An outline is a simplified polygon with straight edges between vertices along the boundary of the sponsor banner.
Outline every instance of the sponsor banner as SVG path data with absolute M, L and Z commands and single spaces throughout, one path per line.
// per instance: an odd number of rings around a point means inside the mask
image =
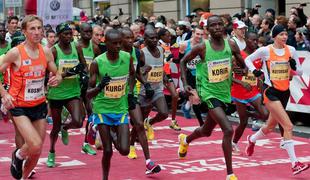
M 290 87 L 291 95 L 287 105 L 286 110 L 305 113 L 310 113 L 310 86 L 309 88 L 310 80 L 310 52 L 306 51 L 297 51 L 299 57 L 299 61 L 301 65 L 303 72 L 302 76 L 301 76 L 294 74 L 292 79 L 290 83 Z
M 22 0 L 5 0 L 5 6 L 6 8 L 15 7 L 22 7 Z
M 53 29 L 55 29 L 57 25 L 63 22 L 70 20 L 72 20 L 73 2 L 72 0 L 37 0 L 37 14 L 43 19 L 44 25 L 48 24 L 52 25 Z

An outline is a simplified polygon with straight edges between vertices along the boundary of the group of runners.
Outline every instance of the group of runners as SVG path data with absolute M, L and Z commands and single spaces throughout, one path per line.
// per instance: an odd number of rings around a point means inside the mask
M 104 30 L 98 25 L 92 26 L 87 23 L 80 24 L 80 39 L 74 41 L 72 27 L 66 23 L 59 24 L 56 28 L 57 43 L 50 47 L 41 45 L 43 34 L 43 22 L 37 15 L 27 15 L 23 20 L 21 26 L 23 35 L 12 35 L 12 43 L 5 40 L 5 25 L 0 23 L 0 49 L 3 55 L 0 61 L 0 68 L 5 80 L 0 85 L 2 105 L 1 111 L 9 113 L 14 124 L 16 135 L 16 149 L 12 152 L 11 175 L 17 179 L 26 179 L 32 175 L 41 153 L 46 132 L 46 118 L 48 114 L 52 117 L 53 127 L 50 136 L 50 147 L 46 165 L 51 168 L 55 166 L 55 146 L 60 132 L 63 145 L 69 145 L 69 129 L 82 128 L 84 120 L 87 116 L 86 132 L 81 152 L 91 155 L 97 155 L 92 146 L 98 133 L 101 140 L 103 151 L 102 162 L 103 179 L 109 179 L 110 165 L 114 147 L 122 155 L 132 159 L 137 158 L 134 145 L 137 140 L 143 149 L 146 166 L 146 175 L 161 172 L 161 167 L 152 160 L 147 141 L 155 139 L 153 125 L 168 118 L 169 112 L 163 89 L 167 88 L 172 97 L 171 104 L 172 114 L 171 128 L 177 131 L 181 130 L 176 119 L 176 111 L 181 90 L 185 95 L 187 110 L 192 106 L 200 126 L 189 135 L 179 134 L 178 158 L 184 158 L 192 141 L 201 137 L 209 137 L 217 124 L 223 131 L 222 145 L 227 171 L 227 180 L 237 179 L 232 167 L 232 153 L 240 154 L 238 143 L 246 127 L 249 116 L 265 120 L 267 124 L 254 134 L 247 137 L 248 144 L 245 151 L 248 156 L 253 156 L 256 141 L 268 134 L 279 124 L 282 138 L 279 146 L 286 150 L 291 161 L 293 174 L 297 174 L 309 168 L 309 165 L 299 162 L 295 154 L 292 133 L 293 126 L 285 110 L 289 95 L 290 71 L 302 73 L 296 52 L 293 47 L 286 45 L 287 31 L 282 25 L 276 25 L 272 31 L 273 44 L 257 49 L 257 34 L 245 32 L 246 26 L 240 21 L 235 22 L 234 30 L 235 38 L 224 38 L 224 24 L 222 18 L 216 15 L 209 16 L 205 28 L 197 27 L 193 30 L 192 38 L 180 44 L 177 55 L 173 53 L 169 42 L 170 32 L 164 29 L 158 29 L 152 26 L 146 26 L 143 45 L 135 43 L 137 37 L 132 28 L 128 27 L 108 28 Z M 240 118 L 240 123 L 235 132 L 225 112 L 227 104 L 235 102 Z M 71 116 L 70 121 L 64 121 L 61 114 L 65 107 Z M 249 112 L 247 106 L 254 106 L 255 112 Z M 150 111 L 156 108 L 156 114 L 150 118 Z M 207 111 L 206 119 L 201 115 Z M 100 42 L 104 35 L 104 43 Z

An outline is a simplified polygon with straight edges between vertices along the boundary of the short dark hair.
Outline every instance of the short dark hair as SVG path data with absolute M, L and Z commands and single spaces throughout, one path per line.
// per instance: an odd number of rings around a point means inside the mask
M 111 29 L 107 31 L 105 35 L 105 36 L 107 40 L 111 38 L 111 36 L 116 35 L 122 36 L 120 35 L 122 35 L 120 31 L 115 29 Z
M 164 28 L 161 28 L 158 33 L 158 37 L 160 38 L 165 35 L 166 32 L 170 32 L 166 29 Z
M 212 15 L 208 17 L 207 22 L 207 27 L 209 27 L 210 23 L 209 22 L 211 18 L 216 18 L 214 17 L 218 18 L 222 20 L 220 16 L 218 15 Z
M 266 23 L 267 24 L 269 29 L 273 29 L 272 28 L 274 25 L 274 19 L 269 17 L 265 17 L 264 19 Z
M 15 20 L 19 21 L 19 18 L 16 16 L 11 16 L 7 18 L 7 22 L 9 23 L 13 20 Z
M 56 32 L 52 29 L 48 29 L 50 30 L 46 31 L 46 36 L 47 38 L 49 34 L 52 33 L 56 34 Z

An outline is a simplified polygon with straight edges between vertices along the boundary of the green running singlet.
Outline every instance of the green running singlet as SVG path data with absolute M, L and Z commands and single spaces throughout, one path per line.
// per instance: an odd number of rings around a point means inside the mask
M 215 98 L 225 103 L 231 103 L 231 94 L 232 72 L 231 70 L 232 66 L 232 54 L 230 46 L 228 40 L 224 40 L 225 46 L 222 51 L 214 51 L 210 44 L 210 41 L 206 40 L 205 43 L 206 48 L 206 52 L 204 61 L 200 61 L 196 66 L 196 74 L 197 88 L 198 94 L 203 102 L 207 102 L 211 98 Z
M 78 75 L 68 77 L 64 78 L 62 82 L 56 87 L 49 87 L 48 92 L 48 99 L 55 100 L 63 100 L 75 97 L 80 97 L 80 90 L 81 92 L 80 85 Z M 55 46 L 57 53 L 57 57 L 55 60 L 56 65 L 61 74 L 65 72 L 69 69 L 79 64 L 79 62 L 77 50 L 75 45 L 72 41 L 71 46 L 71 54 L 64 54 L 57 43 Z
M 106 75 L 106 74 L 112 78 L 108 85 L 94 98 L 93 103 L 93 112 L 97 114 L 105 114 L 110 113 L 119 114 L 128 112 L 128 99 L 127 101 L 128 93 L 128 82 L 130 62 L 130 54 L 121 50 L 119 53 L 119 59 L 115 62 L 111 63 L 107 57 L 107 53 L 104 53 L 94 59 L 98 63 L 99 77 L 99 82 L 102 77 Z

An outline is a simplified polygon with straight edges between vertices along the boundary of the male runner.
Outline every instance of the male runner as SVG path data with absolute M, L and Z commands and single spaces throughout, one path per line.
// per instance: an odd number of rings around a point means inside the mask
M 292 135 L 293 125 L 285 110 L 290 94 L 289 86 L 290 82 L 289 78 L 291 70 L 297 71 L 298 74 L 302 74 L 300 64 L 298 60 L 298 56 L 294 47 L 285 44 L 288 38 L 288 34 L 286 28 L 281 25 L 275 25 L 272 30 L 272 38 L 274 39 L 274 43 L 265 47 L 260 48 L 245 59 L 245 62 L 251 72 L 257 77 L 258 77 L 264 74 L 265 79 L 263 87 L 264 91 L 263 97 L 264 103 L 270 113 L 266 124 L 258 131 L 254 134 L 247 137 L 248 143 L 246 149 L 246 153 L 249 157 L 253 155 L 256 141 L 271 132 L 278 123 L 283 127 L 283 135 L 280 144 L 280 148 L 285 149 L 287 152 L 291 162 L 293 174 L 296 175 L 309 168 L 309 165 L 299 162 L 295 154 L 294 142 L 292 139 Z M 257 70 L 253 64 L 253 61 L 260 58 L 263 62 L 263 71 Z
M 238 126 L 235 131 L 233 139 L 232 144 L 233 153 L 237 155 L 241 153 L 237 144 L 243 133 L 248 123 L 248 116 L 258 118 L 265 121 L 268 117 L 268 112 L 262 104 L 262 100 L 260 92 L 258 88 L 259 79 L 254 76 L 250 71 L 246 76 L 242 76 L 234 73 L 232 89 L 231 92 L 232 100 L 236 105 L 239 116 L 240 122 Z M 249 55 L 253 53 L 257 48 L 257 44 L 258 38 L 256 34 L 250 31 L 246 36 L 246 45 L 245 49 L 240 53 L 244 59 Z M 257 112 L 253 113 L 249 113 L 247 110 L 247 104 L 251 104 Z M 256 60 L 260 62 L 260 59 Z
M 188 136 L 184 134 L 179 134 L 179 140 L 180 144 L 178 152 L 180 158 L 185 158 L 189 144 L 189 143 L 198 138 L 205 136 L 210 136 L 214 128 L 218 123 L 223 133 L 223 140 L 222 145 L 227 171 L 227 179 L 234 180 L 238 178 L 233 174 L 232 163 L 232 144 L 231 142 L 233 133 L 233 129 L 225 113 L 225 103 L 231 103 L 231 97 L 232 65 L 232 55 L 234 55 L 237 60 L 240 67 L 244 64 L 238 47 L 233 41 L 229 41 L 223 38 L 224 24 L 221 18 L 217 15 L 209 16 L 207 27 L 210 34 L 210 39 L 194 47 L 190 53 L 186 55 L 181 61 L 181 72 L 185 90 L 189 93 L 191 93 L 192 87 L 189 86 L 186 77 L 186 64 L 198 55 L 200 56 L 201 60 L 196 66 L 196 83 L 198 94 L 202 103 L 201 108 L 208 108 L 208 115 L 204 125 L 198 128 Z
M 46 44 L 46 46 L 50 48 L 52 48 L 54 45 L 56 41 L 56 35 L 55 31 L 51 29 L 52 30 L 48 30 L 46 33 L 47 46 Z
M 93 33 L 91 25 L 88 23 L 82 23 L 80 26 L 80 33 L 81 37 L 77 43 L 77 47 L 81 48 L 83 52 L 84 58 L 86 62 L 88 69 L 89 69 L 91 63 L 95 57 L 101 54 L 101 52 L 97 45 L 94 45 L 91 39 L 92 39 L 92 33 Z M 88 118 L 90 118 L 92 113 L 91 103 L 89 99 L 87 97 L 86 99 L 86 94 L 88 83 L 86 80 L 85 84 L 81 83 L 81 98 L 84 104 L 85 110 L 86 108 Z M 90 121 L 87 121 L 86 124 L 85 131 L 85 135 L 84 142 L 82 148 L 82 152 L 91 155 L 96 155 L 96 151 L 94 151 L 91 147 L 88 142 L 88 138 L 87 137 L 89 128 Z M 87 74 L 84 75 L 87 76 Z
M 12 37 L 13 35 L 17 30 L 19 19 L 17 16 L 11 16 L 7 18 L 8 33 L 7 31 L 6 35 L 5 40 L 9 42 L 10 44 L 12 41 Z
M 132 92 L 134 86 L 135 76 L 135 71 L 133 65 L 133 60 L 130 54 L 121 50 L 122 36 L 118 30 L 113 29 L 106 32 L 106 42 L 107 52 L 100 55 L 91 63 L 90 70 L 90 79 L 89 84 L 90 88 L 87 92 L 87 98 L 93 98 L 93 104 L 94 120 L 97 125 L 102 140 L 103 148 L 102 166 L 103 174 L 103 179 L 107 180 L 109 175 L 110 165 L 113 152 L 112 147 L 112 138 L 110 134 L 111 127 L 115 129 L 117 136 L 117 148 L 121 155 L 128 155 L 129 151 L 129 137 L 128 114 L 128 109 L 135 109 L 135 104 Z
M 128 155 L 129 158 L 133 159 L 137 158 L 135 151 L 134 143 L 136 139 L 136 135 L 137 136 L 140 143 L 141 144 L 146 162 L 146 174 L 158 173 L 161 169 L 160 166 L 155 164 L 150 158 L 150 154 L 147 140 L 144 128 L 143 122 L 143 118 L 141 110 L 139 103 L 136 103 L 135 108 L 136 109 L 129 110 L 130 119 L 133 125 L 133 127 L 131 131 L 130 148 L 130 152 Z M 130 53 L 133 58 L 133 64 L 136 71 L 136 73 L 140 73 L 140 63 L 138 62 L 140 57 L 140 50 L 133 47 L 134 40 L 134 36 L 132 31 L 128 28 L 123 28 L 122 30 L 121 28 L 123 42 L 122 43 L 122 50 L 126 52 Z M 137 100 L 138 97 L 138 92 L 136 88 L 134 90 L 134 95 Z
M 200 44 L 203 40 L 203 35 L 204 33 L 202 28 L 196 27 L 193 32 L 193 34 L 192 38 L 186 41 L 180 43 L 180 47 L 179 51 L 180 53 L 179 57 L 183 59 L 184 55 L 188 54 L 194 46 Z M 186 64 L 187 70 L 187 81 L 192 88 L 196 90 L 196 64 L 198 64 L 201 60 L 200 56 L 196 56 L 195 58 Z M 204 125 L 203 119 L 201 114 L 200 105 L 198 105 L 192 104 L 193 110 L 198 121 L 200 126 Z M 189 100 L 182 106 L 182 109 L 186 118 L 191 118 L 190 114 L 191 104 Z
M 180 78 L 176 76 L 180 76 L 179 68 L 177 66 L 174 62 L 171 62 L 173 58 L 173 56 L 171 50 L 170 51 L 171 45 L 170 47 L 171 40 L 171 36 L 170 32 L 166 29 L 161 28 L 158 33 L 159 41 L 160 46 L 164 49 L 164 70 L 166 75 L 168 79 L 168 81 L 164 84 L 171 96 L 171 123 L 169 127 L 174 130 L 178 131 L 182 130 L 181 129 L 177 122 L 176 117 L 176 113 L 178 105 L 179 96 L 177 91 L 176 87 L 180 86 L 178 81 Z M 175 77 L 177 79 L 175 83 L 174 81 Z
M 6 28 L 4 23 L 0 23 L 0 56 L 4 54 L 10 49 L 11 49 L 11 44 L 7 41 L 5 39 L 6 32 Z
M 26 42 L 10 50 L 5 56 L 0 65 L 0 71 L 3 72 L 10 66 L 11 70 L 11 77 L 10 88 L 7 93 L 0 82 L 0 90 L 3 103 L 6 109 L 10 110 L 15 124 L 25 142 L 21 148 L 15 150 L 12 155 L 11 173 L 14 178 L 19 179 L 28 177 L 29 173 L 33 170 L 37 163 L 41 153 L 46 132 L 46 123 L 45 119 L 47 111 L 46 100 L 44 93 L 44 82 L 46 70 L 50 71 L 50 75 L 48 83 L 51 87 L 57 86 L 62 80 L 61 75 L 57 73 L 57 69 L 53 59 L 53 55 L 49 48 L 43 47 L 40 43 L 42 38 L 43 24 L 42 20 L 38 16 L 32 15 L 27 15 L 22 22 L 22 30 L 26 37 Z
M 165 120 L 168 116 L 168 109 L 166 101 L 163 92 L 163 81 L 164 74 L 163 70 L 164 60 L 164 51 L 162 47 L 158 46 L 158 36 L 154 29 L 150 28 L 146 29 L 144 36 L 145 42 L 145 46 L 141 51 L 140 59 L 141 63 L 146 65 L 141 68 L 144 77 L 148 83 L 141 87 L 139 97 L 139 101 L 141 104 L 141 108 L 144 120 L 144 125 L 147 130 L 147 136 L 148 140 L 154 140 L 154 133 L 152 125 L 158 122 Z M 148 116 L 154 105 L 157 110 L 157 114 L 152 118 L 148 118 Z M 147 89 L 149 88 L 147 84 L 149 84 L 154 91 L 154 95 L 149 97 Z
M 47 162 L 47 167 L 55 167 L 55 145 L 57 141 L 58 137 L 58 133 L 61 131 L 63 145 L 67 145 L 69 143 L 67 130 L 75 128 L 81 128 L 83 124 L 84 114 L 84 109 L 80 101 L 80 97 L 81 91 L 79 79 L 77 75 L 83 71 L 86 64 L 82 51 L 82 49 L 75 46 L 74 42 L 72 42 L 72 30 L 69 25 L 65 23 L 60 23 L 56 28 L 57 34 L 59 38 L 59 42 L 52 48 L 52 52 L 55 59 L 55 62 L 61 74 L 64 79 L 62 83 L 57 87 L 50 87 L 48 90 L 48 98 L 51 110 L 53 122 L 53 128 L 50 134 L 50 148 L 48 157 Z M 64 106 L 69 112 L 72 118 L 72 120 L 69 124 L 63 125 L 61 118 L 61 113 Z

